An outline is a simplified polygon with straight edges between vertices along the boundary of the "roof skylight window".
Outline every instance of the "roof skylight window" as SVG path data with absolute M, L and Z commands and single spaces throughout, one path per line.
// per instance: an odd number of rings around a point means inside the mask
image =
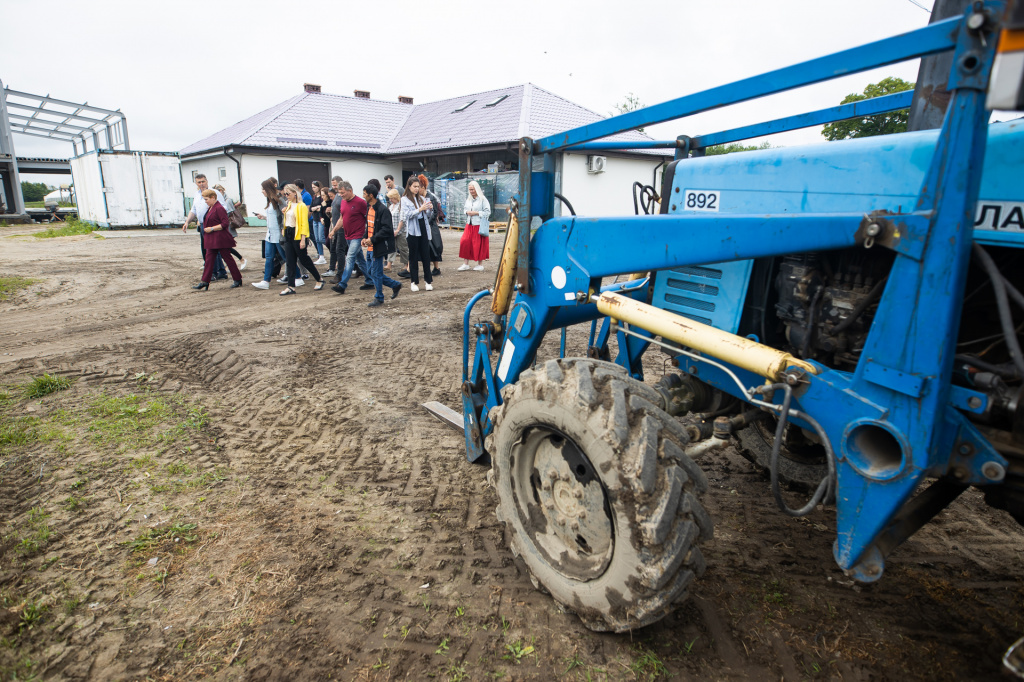
M 492 107 L 496 106 L 509 97 L 509 94 L 505 94 L 500 96 L 494 100 L 486 104 L 484 108 Z
M 477 101 L 476 100 L 472 100 L 467 103 L 453 111 L 452 113 L 456 113 L 461 112 L 467 109 L 473 104 Z

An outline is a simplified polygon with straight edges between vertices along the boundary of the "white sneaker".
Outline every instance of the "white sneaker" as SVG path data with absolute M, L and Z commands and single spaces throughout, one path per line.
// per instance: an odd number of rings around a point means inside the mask
M 239 271 L 245 270 L 245 269 L 247 265 L 247 260 L 244 258 L 242 258 L 239 265 Z
M 296 279 L 294 285 L 295 287 L 304 286 L 305 282 L 301 279 Z
M 472 268 L 468 264 L 464 264 L 457 268 L 457 271 L 466 271 L 471 269 Z
M 252 286 L 258 289 L 264 290 L 268 290 L 270 287 L 269 282 L 265 281 L 256 282 L 252 283 Z
M 419 288 L 416 283 L 411 283 L 410 286 L 410 290 L 414 292 L 418 292 Z
M 335 270 L 331 269 L 322 274 L 326 277 L 336 276 L 337 274 Z
M 323 256 L 321 255 L 315 262 L 314 260 L 314 265 L 320 265 L 327 264 L 327 262 Z
M 276 280 L 278 284 L 286 285 L 287 283 L 287 277 L 285 276 Z
M 482 271 L 484 270 L 484 266 L 483 265 L 479 265 L 472 268 L 475 271 Z
M 425 290 L 428 291 L 432 291 L 433 289 L 432 284 L 430 283 L 426 283 L 425 286 Z

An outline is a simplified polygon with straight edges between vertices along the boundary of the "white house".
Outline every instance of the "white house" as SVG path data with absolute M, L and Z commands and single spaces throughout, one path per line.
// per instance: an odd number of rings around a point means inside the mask
M 401 185 L 410 174 L 424 172 L 430 177 L 453 172 L 478 172 L 490 169 L 518 170 L 518 141 L 524 137 L 538 138 L 600 120 L 604 117 L 532 84 L 521 85 L 417 105 L 404 96 L 397 102 L 370 99 L 370 92 L 356 91 L 353 97 L 321 93 L 319 86 L 306 84 L 304 92 L 180 150 L 184 186 L 188 187 L 195 173 L 204 173 L 213 184 L 223 184 L 229 195 L 243 200 L 250 209 L 262 207 L 261 182 L 275 176 L 282 184 L 302 177 L 308 187 L 314 179 L 326 184 L 335 175 L 352 182 L 357 190 L 370 178 L 381 180 L 390 173 Z M 556 191 L 570 199 L 578 215 L 625 215 L 633 213 L 632 182 L 651 184 L 654 170 L 668 159 L 672 153 L 647 151 L 601 153 L 606 159 L 600 172 L 595 172 L 586 153 L 563 153 L 556 157 Z M 642 141 L 651 139 L 637 131 L 614 136 L 615 141 Z

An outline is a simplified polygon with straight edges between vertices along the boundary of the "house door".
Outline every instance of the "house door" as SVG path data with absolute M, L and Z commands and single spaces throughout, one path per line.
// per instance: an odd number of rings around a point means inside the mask
M 306 191 L 310 191 L 313 182 L 318 181 L 325 187 L 330 187 L 330 164 L 325 162 L 278 161 L 277 166 L 279 187 L 283 188 L 287 184 L 293 183 L 295 179 L 303 179 Z

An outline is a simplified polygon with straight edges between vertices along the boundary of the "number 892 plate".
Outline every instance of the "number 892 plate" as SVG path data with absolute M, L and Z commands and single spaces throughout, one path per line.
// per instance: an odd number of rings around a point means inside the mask
M 686 189 L 683 195 L 683 205 L 681 208 L 688 211 L 710 211 L 719 212 L 720 192 L 711 190 L 692 190 Z

